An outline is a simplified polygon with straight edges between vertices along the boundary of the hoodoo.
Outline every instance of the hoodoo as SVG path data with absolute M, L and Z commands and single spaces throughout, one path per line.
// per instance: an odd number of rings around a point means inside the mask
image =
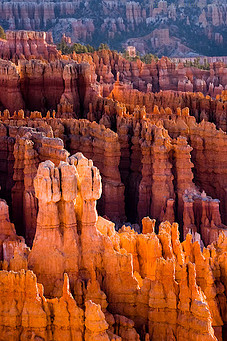
M 56 2 L 0 2 L 0 19 L 3 26 L 8 22 L 7 32 L 0 28 L 0 267 L 0 341 L 204 341 L 227 341 L 227 189 L 227 70 L 225 58 L 210 57 L 198 59 L 184 59 L 183 55 L 190 56 L 204 46 L 190 40 L 189 26 L 195 25 L 194 35 L 204 34 L 203 42 L 214 40 L 220 55 L 225 37 L 226 5 L 199 0 L 192 16 L 188 4 L 181 1 L 159 1 L 158 5 L 148 1 L 104 1 L 97 5 L 95 1 L 72 1 Z M 105 38 L 107 32 L 109 44 L 122 43 L 127 51 L 115 52 L 103 43 L 97 48 L 90 45 L 100 34 Z M 159 54 L 172 56 L 159 58 L 147 53 L 150 45 Z M 59 37 L 59 32 L 64 33 L 60 44 L 54 45 Z M 183 22 L 182 37 L 179 37 L 179 25 Z M 97 14 L 100 20 L 97 34 Z M 173 50 L 180 56 L 174 59 Z M 138 39 L 139 31 L 145 34 Z M 140 48 L 142 55 L 135 55 Z

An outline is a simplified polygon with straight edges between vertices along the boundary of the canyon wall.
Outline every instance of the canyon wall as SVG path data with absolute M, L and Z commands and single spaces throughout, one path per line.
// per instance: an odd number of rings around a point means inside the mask
M 1 58 L 6 59 L 13 59 L 28 58 L 26 59 L 33 58 L 43 58 L 49 60 L 54 59 L 58 56 L 58 52 L 55 45 L 53 43 L 52 33 L 41 32 L 27 31 L 7 31 L 5 39 L 1 39 L 0 44 L 0 49 L 1 53 L 0 54 Z
M 25 109 L 28 110 L 38 110 L 46 113 L 50 109 L 54 109 L 62 113 L 74 113 L 79 116 L 82 111 L 88 111 L 89 104 L 99 91 L 98 86 L 95 82 L 96 77 L 91 67 L 86 63 L 78 64 L 72 60 L 68 61 L 63 59 L 53 61 L 48 63 L 44 60 L 35 59 L 27 60 L 20 59 L 16 65 L 10 61 L 0 60 L 0 82 L 1 86 L 0 105 L 1 110 L 8 108 L 12 115 L 15 110 Z

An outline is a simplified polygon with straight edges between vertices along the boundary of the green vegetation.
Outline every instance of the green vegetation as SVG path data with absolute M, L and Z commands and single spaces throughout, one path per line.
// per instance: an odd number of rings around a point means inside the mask
M 150 53 L 149 53 L 145 55 L 140 58 L 142 62 L 144 62 L 146 64 L 151 64 L 152 60 L 153 61 L 157 62 L 159 58 L 155 55 Z
M 5 39 L 6 37 L 5 32 L 2 26 L 0 26 L 0 37 L 1 39 Z
M 137 55 L 134 57 L 130 57 L 128 52 L 125 50 L 123 50 L 125 51 L 121 54 L 123 58 L 124 58 L 130 61 L 134 61 L 140 59 L 138 52 Z
M 200 64 L 200 58 L 198 57 L 193 61 L 195 62 L 190 61 L 186 61 L 184 64 L 185 67 L 194 67 L 204 70 L 210 70 L 210 65 L 207 60 L 208 59 L 205 59 L 203 64 Z
M 86 46 L 88 52 L 91 53 L 95 51 L 95 48 L 92 46 L 88 44 Z
M 109 50 L 109 46 L 107 44 L 103 43 L 101 43 L 98 48 L 98 51 L 105 50 Z
M 125 49 L 124 52 L 123 51 L 122 56 L 126 59 L 130 61 L 134 61 L 140 59 L 143 63 L 148 64 L 149 64 L 154 60 L 156 62 L 158 61 L 158 57 L 155 55 L 151 53 L 146 54 L 143 56 L 140 55 L 138 51 L 137 54 L 135 57 L 130 57 L 128 52 Z
M 68 54 L 72 53 L 71 48 L 71 47 L 67 45 L 67 43 L 63 40 L 58 44 L 57 45 L 57 49 L 59 50 L 64 54 Z
M 78 54 L 83 53 L 91 53 L 95 51 L 96 50 L 100 51 L 101 50 L 105 50 L 109 49 L 108 45 L 106 44 L 101 43 L 97 50 L 92 46 L 88 44 L 87 45 L 79 44 L 81 43 L 76 43 L 70 46 L 63 40 L 58 44 L 57 45 L 57 49 L 61 51 L 62 51 L 63 54 L 70 54 L 74 52 Z

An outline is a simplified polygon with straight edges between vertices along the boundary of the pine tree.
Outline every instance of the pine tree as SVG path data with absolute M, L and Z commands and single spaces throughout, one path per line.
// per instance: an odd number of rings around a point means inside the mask
M 2 39 L 6 39 L 5 31 L 4 30 L 2 26 L 0 26 L 0 38 Z

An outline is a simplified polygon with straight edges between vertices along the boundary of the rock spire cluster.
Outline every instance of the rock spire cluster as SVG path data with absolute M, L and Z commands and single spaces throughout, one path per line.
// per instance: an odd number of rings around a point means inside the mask
M 209 72 L 177 66 L 165 58 L 148 65 L 140 61 L 130 62 L 115 52 L 105 51 L 67 56 L 61 55 L 44 55 L 52 50 L 50 36 L 37 33 L 12 33 L 24 53 L 15 52 L 15 41 L 11 44 L 12 54 L 4 55 L 0 62 L 0 279 L 0 340 L 60 341 L 63 337 L 66 341 L 174 341 L 222 341 L 226 340 L 227 268 L 226 260 L 227 242 L 226 190 L 227 186 L 227 119 L 226 66 L 216 62 Z M 38 39 L 43 41 L 43 54 L 31 57 L 27 44 L 33 49 Z M 182 88 L 182 75 L 188 78 L 187 87 Z

